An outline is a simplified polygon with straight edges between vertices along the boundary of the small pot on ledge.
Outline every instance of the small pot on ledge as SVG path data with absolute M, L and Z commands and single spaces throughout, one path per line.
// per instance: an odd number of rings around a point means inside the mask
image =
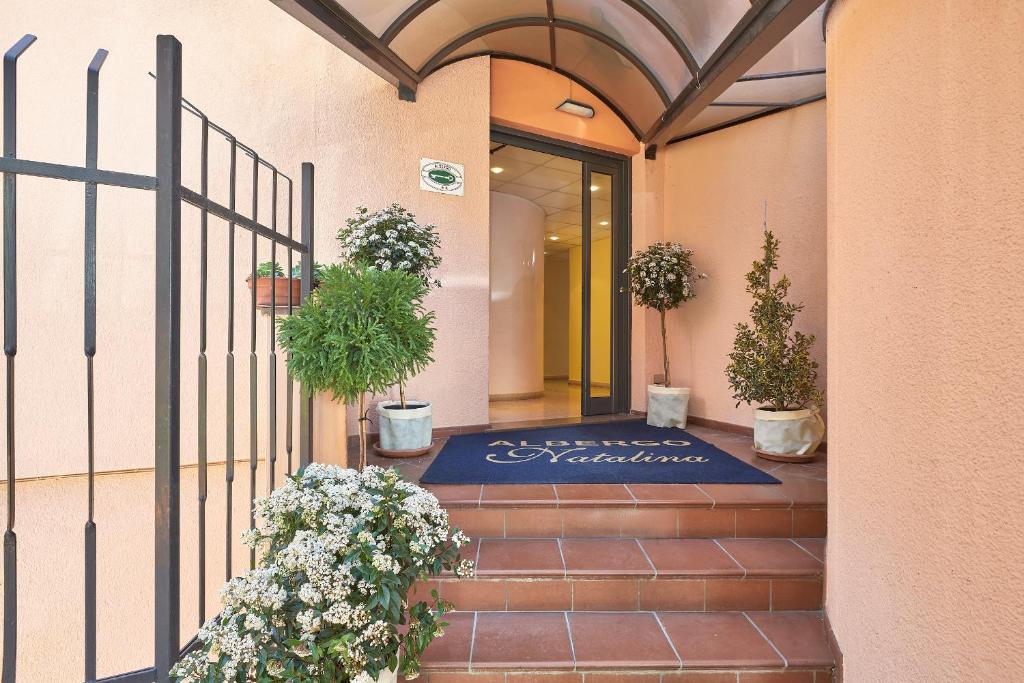
M 432 446 L 432 408 L 430 402 L 407 400 L 404 409 L 400 401 L 389 400 L 379 402 L 377 406 L 379 425 L 379 442 L 373 445 L 376 451 L 381 456 L 395 458 L 417 457 L 426 454 Z
M 255 281 L 256 305 L 260 307 L 270 307 L 273 300 L 277 307 L 287 307 L 289 303 L 289 293 L 292 307 L 301 305 L 301 280 L 297 278 L 272 277 L 257 277 Z M 250 289 L 254 289 L 253 279 L 250 275 L 246 281 Z

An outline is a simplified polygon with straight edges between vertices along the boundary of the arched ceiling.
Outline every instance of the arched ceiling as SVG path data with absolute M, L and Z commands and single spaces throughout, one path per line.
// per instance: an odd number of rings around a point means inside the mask
M 650 145 L 674 141 L 824 97 L 824 42 L 821 29 L 822 0 L 272 0 L 397 86 L 402 97 L 414 100 L 416 85 L 435 71 L 469 56 L 495 55 L 544 65 L 579 81 L 612 106 L 639 139 Z

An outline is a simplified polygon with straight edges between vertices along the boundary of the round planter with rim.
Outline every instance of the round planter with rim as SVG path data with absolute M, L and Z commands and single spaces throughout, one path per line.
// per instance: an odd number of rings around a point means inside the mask
M 660 385 L 648 385 L 647 425 L 658 427 L 676 427 L 682 429 L 686 427 L 690 389 L 681 387 L 667 387 Z
M 273 299 L 275 307 L 287 307 L 290 299 L 293 306 L 301 306 L 301 279 L 297 278 L 275 277 L 257 277 L 255 281 L 256 305 L 262 307 L 270 307 Z M 247 280 L 249 287 L 253 289 L 253 281 L 251 275 Z
M 814 459 L 825 432 L 824 422 L 816 408 L 778 411 L 770 409 L 763 408 L 754 410 L 754 450 L 760 457 L 771 460 L 786 462 L 808 462 Z
M 398 667 L 396 663 L 396 668 L 393 670 L 386 670 L 379 673 L 376 683 L 397 683 L 398 679 Z
M 379 423 L 379 442 L 373 446 L 377 453 L 385 457 L 414 457 L 428 453 L 432 444 L 432 412 L 431 403 L 406 400 L 406 408 L 401 408 L 401 402 L 389 400 L 377 403 Z

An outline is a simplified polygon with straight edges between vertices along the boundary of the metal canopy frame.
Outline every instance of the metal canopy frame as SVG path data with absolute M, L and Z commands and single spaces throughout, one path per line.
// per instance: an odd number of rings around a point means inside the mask
M 438 48 L 417 72 L 390 47 L 400 34 L 416 26 L 418 18 L 442 0 L 413 0 L 378 36 L 343 7 L 345 0 L 271 0 L 398 87 L 400 98 L 414 101 L 417 85 L 435 71 L 467 58 L 486 55 L 525 62 L 553 70 L 587 87 L 622 119 L 641 143 L 654 147 L 694 136 L 676 132 L 708 106 L 740 106 L 777 111 L 798 106 L 811 97 L 796 101 L 714 102 L 732 83 L 823 74 L 824 69 L 797 69 L 782 73 L 747 74 L 752 67 L 826 1 L 822 0 L 750 0 L 751 6 L 702 66 L 676 28 L 646 0 L 605 0 L 628 8 L 664 36 L 693 78 L 678 94 L 670 93 L 648 64 L 628 45 L 604 31 L 558 15 L 558 0 L 545 0 L 546 15 L 508 18 L 471 29 Z M 629 61 L 642 74 L 665 107 L 660 116 L 641 133 L 636 118 L 626 115 L 627 107 L 568 69 L 557 64 L 557 29 L 573 31 L 604 44 Z M 453 52 L 475 40 L 500 31 L 523 27 L 548 27 L 550 63 L 506 51 L 482 50 L 452 58 Z M 734 121 L 741 122 L 751 117 L 741 117 Z

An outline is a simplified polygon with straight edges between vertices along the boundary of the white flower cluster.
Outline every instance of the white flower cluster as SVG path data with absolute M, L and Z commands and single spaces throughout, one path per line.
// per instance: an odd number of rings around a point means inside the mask
M 396 203 L 371 214 L 365 207 L 358 207 L 356 217 L 347 220 L 337 235 L 347 260 L 383 270 L 398 270 L 416 275 L 429 287 L 441 287 L 440 281 L 432 278 L 432 273 L 440 264 L 440 258 L 437 253 L 440 243 L 435 224 L 422 225 L 416 222 L 415 216 Z
M 658 310 L 666 310 L 675 308 L 680 304 L 693 298 L 695 294 L 693 287 L 695 281 L 708 277 L 703 273 L 697 273 L 692 263 L 692 252 L 675 243 L 655 243 L 646 249 L 636 253 L 630 258 L 625 272 L 630 276 L 630 286 L 636 304 Z
M 177 664 L 173 675 L 181 682 L 279 680 L 297 681 L 314 680 L 322 671 L 344 671 L 347 681 L 373 681 L 403 647 L 402 665 L 408 675 L 415 675 L 421 647 L 398 632 L 398 623 L 404 619 L 417 634 L 428 633 L 428 640 L 442 633 L 443 622 L 436 621 L 449 607 L 441 602 L 408 604 L 408 593 L 414 582 L 448 569 L 462 575 L 472 574 L 472 563 L 459 560 L 458 549 L 470 541 L 463 532 L 449 529 L 448 515 L 431 493 L 401 479 L 395 470 L 367 467 L 363 472 L 314 463 L 255 505 L 260 527 L 243 535 L 247 546 L 267 549 L 258 567 L 228 582 L 222 590 L 223 611 L 204 625 L 198 635 L 200 647 Z

